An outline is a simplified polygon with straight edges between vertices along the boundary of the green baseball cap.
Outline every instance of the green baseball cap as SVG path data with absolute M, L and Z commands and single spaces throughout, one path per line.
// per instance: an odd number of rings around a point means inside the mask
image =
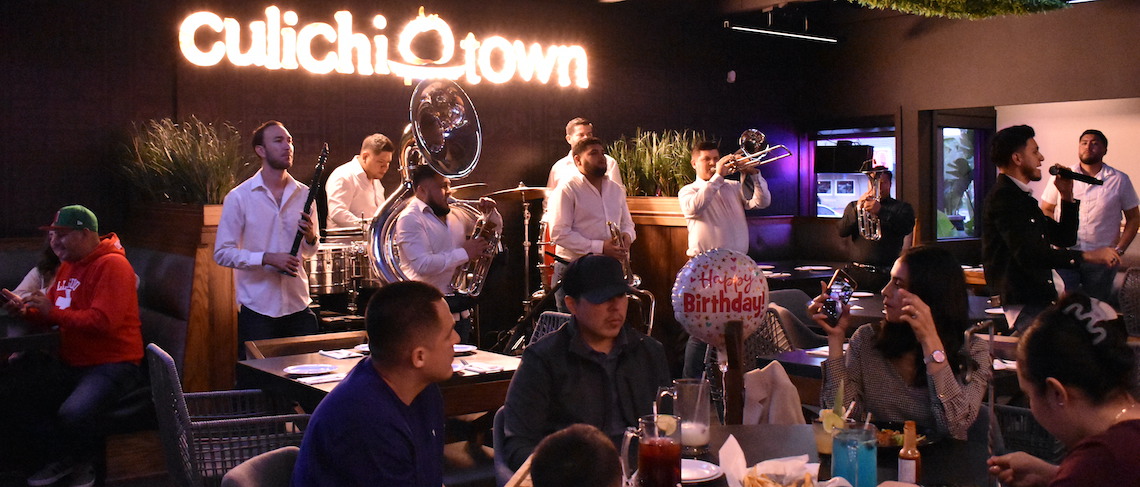
M 98 234 L 98 221 L 96 215 L 89 209 L 81 205 L 70 205 L 62 208 L 58 211 L 52 223 L 39 229 L 47 231 L 65 229 L 88 229 Z

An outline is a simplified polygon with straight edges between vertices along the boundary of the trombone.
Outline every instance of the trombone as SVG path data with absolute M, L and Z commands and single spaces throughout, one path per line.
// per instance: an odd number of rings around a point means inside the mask
M 739 138 L 740 149 L 735 153 L 736 159 L 730 163 L 734 172 L 743 169 L 757 167 L 793 155 L 791 151 L 784 145 L 769 146 L 766 142 L 766 135 L 757 129 L 746 129 Z M 783 149 L 784 153 L 768 157 L 772 152 Z

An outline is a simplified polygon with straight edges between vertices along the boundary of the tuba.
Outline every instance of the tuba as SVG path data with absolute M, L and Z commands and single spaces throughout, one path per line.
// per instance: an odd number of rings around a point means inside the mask
M 414 194 L 410 177 L 413 167 L 427 165 L 446 178 L 453 180 L 465 177 L 475 168 L 481 151 L 482 141 L 481 129 L 476 111 L 466 93 L 454 82 L 446 80 L 424 80 L 417 85 L 412 94 L 409 107 L 410 122 L 405 128 L 398 147 L 399 169 L 403 177 L 400 187 L 390 195 L 379 209 L 368 230 L 368 260 L 383 284 L 410 280 L 401 268 L 399 250 L 395 238 L 395 222 Z M 473 220 L 482 220 L 486 218 L 472 202 L 451 199 L 448 203 L 452 211 L 457 211 Z M 471 296 L 477 296 L 485 276 L 478 276 L 479 286 Z M 480 267 L 484 273 L 490 268 L 489 264 Z M 496 244 L 491 247 L 497 248 L 498 233 L 494 231 Z
M 632 271 L 628 254 L 621 261 L 623 271 L 627 284 L 635 288 L 640 287 L 641 282 L 641 278 Z M 607 226 L 610 232 L 612 244 L 621 246 L 623 244 L 622 233 L 619 227 L 615 222 L 607 221 Z
M 862 205 L 857 205 L 857 219 L 858 227 L 861 237 L 868 240 L 877 241 L 882 238 L 881 223 L 878 216 L 864 209 Z M 861 172 L 868 177 L 869 184 L 871 191 L 871 200 L 878 202 L 881 198 L 879 181 L 887 169 L 874 166 L 874 160 L 864 161 Z

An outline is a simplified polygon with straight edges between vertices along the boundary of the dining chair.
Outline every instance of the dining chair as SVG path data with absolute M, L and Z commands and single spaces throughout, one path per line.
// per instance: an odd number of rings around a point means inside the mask
M 291 483 L 292 473 L 299 451 L 297 446 L 286 446 L 263 453 L 243 462 L 232 469 L 223 476 L 220 487 L 289 487 Z
M 571 319 L 571 314 L 554 311 L 546 311 L 541 313 L 536 322 L 530 339 L 528 345 L 534 344 L 539 340 L 547 335 L 556 331 Z
M 1000 434 L 1000 442 L 1005 446 L 1006 452 L 1023 451 L 1051 463 L 1056 464 L 1063 458 L 1066 452 L 1064 445 L 1038 423 L 1028 408 L 998 404 L 994 404 L 995 417 L 991 421 L 996 420 Z
M 496 412 L 493 419 L 492 440 L 492 446 L 494 453 L 494 464 L 496 487 L 504 487 L 515 473 L 510 468 L 504 455 L 505 428 L 504 407 L 500 407 Z
M 247 358 L 256 359 L 318 352 L 322 350 L 333 350 L 351 348 L 367 342 L 367 333 L 363 330 L 327 333 L 294 337 L 290 337 L 245 341 L 245 345 Z
M 811 330 L 808 325 L 812 321 L 806 310 L 806 303 L 811 299 L 808 294 L 799 289 L 782 289 L 770 291 L 769 296 L 769 308 L 775 310 L 777 318 L 789 342 L 794 349 L 805 349 L 816 348 L 827 344 L 827 338 Z
M 1140 337 L 1140 267 L 1132 267 L 1123 273 L 1123 279 L 1117 293 L 1118 300 L 1126 328 L 1129 336 Z
M 184 393 L 172 358 L 160 347 L 152 343 L 147 346 L 147 357 L 151 382 L 151 390 L 168 472 L 179 487 L 219 486 L 224 474 L 241 463 L 262 453 L 286 446 L 299 446 L 309 418 L 309 414 L 278 414 L 289 410 L 290 403 L 257 390 L 242 390 Z

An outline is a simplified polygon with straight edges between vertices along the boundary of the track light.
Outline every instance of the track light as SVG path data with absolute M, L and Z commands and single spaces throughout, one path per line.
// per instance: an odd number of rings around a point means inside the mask
M 724 21 L 724 28 L 738 31 L 762 34 L 788 38 L 828 43 L 838 43 L 838 39 L 831 37 L 822 36 L 803 33 L 803 34 L 763 28 L 733 25 L 728 21 Z

